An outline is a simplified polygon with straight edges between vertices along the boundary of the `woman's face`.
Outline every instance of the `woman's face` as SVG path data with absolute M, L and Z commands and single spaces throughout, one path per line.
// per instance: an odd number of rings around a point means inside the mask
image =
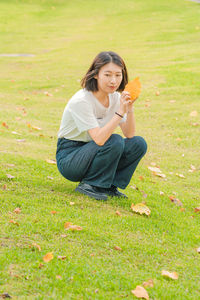
M 95 79 L 97 79 L 98 90 L 102 92 L 107 94 L 115 92 L 119 87 L 121 83 L 123 77 L 122 72 L 122 68 L 119 66 L 111 62 L 112 63 L 109 63 L 100 68 L 98 75 L 95 76 Z

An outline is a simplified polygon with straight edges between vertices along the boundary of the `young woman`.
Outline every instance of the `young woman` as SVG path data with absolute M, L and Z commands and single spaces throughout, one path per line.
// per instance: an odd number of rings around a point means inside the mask
M 130 99 L 130 93 L 123 91 L 128 81 L 128 76 L 126 67 L 124 62 L 120 56 L 113 52 L 109 51 L 107 52 L 102 52 L 98 54 L 81 82 L 82 88 L 69 101 L 64 110 L 58 135 L 57 151 L 56 156 L 58 169 L 65 178 L 71 181 L 80 182 L 75 190 L 90 197 L 100 200 L 107 200 L 108 196 L 122 197 L 126 198 L 128 197 L 117 189 L 125 189 L 129 183 L 134 172 L 139 162 L 146 152 L 147 148 L 147 144 L 143 138 L 135 135 L 134 104 Z M 119 125 L 125 137 L 113 133 Z

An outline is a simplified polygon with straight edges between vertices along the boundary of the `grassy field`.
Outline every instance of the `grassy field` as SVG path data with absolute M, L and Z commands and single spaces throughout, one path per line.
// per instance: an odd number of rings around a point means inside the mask
M 200 45 L 199 4 L 190 1 L 178 0 L 143 1 L 137 0 L 86 0 L 42 0 L 6 1 L 0 0 L 0 54 L 31 54 L 35 56 L 0 56 L 0 255 L 0 294 L 7 293 L 14 299 L 136 299 L 131 291 L 151 278 L 154 283 L 154 287 L 146 287 L 150 298 L 171 300 L 199 299 L 200 289 L 199 267 L 200 255 L 196 250 L 200 246 L 199 223 L 200 214 L 193 209 L 200 207 L 200 166 L 199 162 L 200 110 L 200 76 L 199 61 Z M 78 183 L 72 183 L 61 177 L 55 165 L 46 161 L 55 159 L 57 133 L 64 108 L 68 100 L 80 87 L 80 81 L 95 55 L 102 50 L 114 50 L 123 57 L 128 67 L 130 79 L 139 75 L 143 86 L 142 95 L 135 105 L 137 128 L 137 135 L 142 135 L 148 143 L 148 152 L 136 171 L 126 192 L 128 200 L 110 199 L 106 202 L 96 201 L 73 192 Z M 132 213 L 130 206 L 145 201 L 151 212 L 149 217 Z M 161 270 L 176 271 L 180 277 L 176 280 L 163 278 Z M 72 232 L 63 228 L 66 221 L 83 227 L 82 231 Z M 166 178 L 155 176 L 147 167 L 158 166 Z M 43 260 L 44 254 L 53 253 L 53 259 L 46 264 Z M 170 195 L 180 200 L 183 206 L 177 205 L 169 199 Z M 115 246 L 121 247 L 122 251 L 116 250 Z M 20 208 L 20 213 L 15 212 L 15 208 Z M 122 216 L 116 215 L 117 210 Z

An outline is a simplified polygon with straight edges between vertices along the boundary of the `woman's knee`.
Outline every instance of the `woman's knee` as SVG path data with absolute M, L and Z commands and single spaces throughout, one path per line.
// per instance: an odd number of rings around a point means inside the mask
M 147 151 L 147 144 L 144 138 L 140 136 L 134 136 L 132 139 L 134 143 L 134 145 L 136 145 L 139 150 L 140 151 L 142 155 L 146 155 L 145 154 Z
M 107 145 L 111 148 L 113 152 L 117 152 L 118 154 L 118 152 L 122 153 L 124 150 L 124 146 L 125 146 L 124 142 L 124 138 L 117 134 L 112 134 L 111 136 L 105 144 L 106 145 Z

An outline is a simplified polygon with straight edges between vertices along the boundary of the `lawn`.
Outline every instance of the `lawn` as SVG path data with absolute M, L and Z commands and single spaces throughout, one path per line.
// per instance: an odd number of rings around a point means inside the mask
M 153 0 L 149 1 L 131 0 L 70 0 L 14 0 L 6 1 L 0 0 L 0 230 L 0 295 L 7 293 L 14 299 L 136 299 L 131 291 L 149 279 L 153 279 L 153 287 L 146 287 L 150 299 L 158 300 L 162 299 L 171 300 L 199 299 L 200 291 L 199 263 L 200 255 L 197 250 L 200 246 L 199 224 L 200 214 L 200 166 L 199 162 L 200 110 L 199 62 L 200 44 L 200 4 L 184 0 Z M 130 79 L 139 75 L 142 85 L 142 94 L 135 104 L 136 134 L 145 137 L 149 150 L 138 167 L 126 191 L 129 200 L 110 198 L 107 202 L 97 201 L 73 192 L 77 184 L 67 181 L 59 173 L 54 163 L 58 131 L 63 111 L 68 100 L 80 87 L 80 82 L 95 55 L 104 50 L 114 50 L 123 57 L 127 65 Z M 151 211 L 150 217 L 131 212 L 131 203 L 145 203 Z M 161 276 L 162 270 L 178 273 L 178 279 L 174 280 Z M 71 231 L 64 228 L 66 221 L 82 227 L 82 231 Z M 165 177 L 158 176 L 147 167 L 158 167 Z M 53 259 L 44 263 L 43 257 L 52 252 Z M 4 54 L 24 54 L 21 56 L 8 56 Z

